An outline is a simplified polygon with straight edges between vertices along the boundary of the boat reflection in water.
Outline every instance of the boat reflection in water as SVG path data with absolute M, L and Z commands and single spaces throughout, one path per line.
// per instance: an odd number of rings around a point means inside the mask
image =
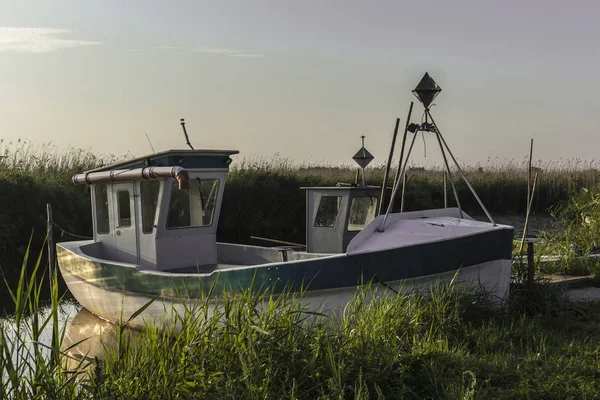
M 70 368 L 79 368 L 87 365 L 96 358 L 103 359 L 106 352 L 116 348 L 118 337 L 118 326 L 108 321 L 96 316 L 84 308 L 82 308 L 71 322 L 66 332 L 61 345 L 61 352 L 67 356 L 67 362 Z M 141 332 L 130 328 L 125 328 L 124 333 L 132 337 L 136 336 Z

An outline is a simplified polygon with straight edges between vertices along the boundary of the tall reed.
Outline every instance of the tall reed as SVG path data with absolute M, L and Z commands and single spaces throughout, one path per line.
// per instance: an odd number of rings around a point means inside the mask
M 23 267 L 17 287 L 10 288 L 17 312 L 5 324 L 0 334 L 0 398 L 15 399 L 163 399 L 167 398 L 238 399 L 389 399 L 562 398 L 591 398 L 600 391 L 600 383 L 597 379 L 597 345 L 588 339 L 600 335 L 600 307 L 599 303 L 575 305 L 554 289 L 545 288 L 535 297 L 538 307 L 524 312 L 522 306 L 523 290 L 517 281 L 510 300 L 503 312 L 491 312 L 484 294 L 475 288 L 440 285 L 425 293 L 396 294 L 373 287 L 358 291 L 341 316 L 335 317 L 307 312 L 293 293 L 274 297 L 266 290 L 258 294 L 243 290 L 237 294 L 214 293 L 212 298 L 222 300 L 218 312 L 207 319 L 202 302 L 182 315 L 174 315 L 171 327 L 147 326 L 143 331 L 133 333 L 127 329 L 127 321 L 115 328 L 113 338 L 102 337 L 104 357 L 71 360 L 71 352 L 79 343 L 64 348 L 63 341 L 67 327 L 58 323 L 59 303 L 56 275 L 52 278 L 53 302 L 47 313 L 40 313 L 40 286 L 49 283 L 28 275 Z M 40 333 L 50 325 L 55 340 L 43 343 Z M 374 299 L 365 303 L 367 295 Z M 40 268 L 39 256 L 35 267 Z
M 540 247 L 541 252 L 548 255 L 555 255 L 561 258 L 555 262 L 549 263 L 539 263 L 538 265 L 542 272 L 575 274 L 580 275 L 592 274 L 597 276 L 600 272 L 600 257 L 596 257 L 600 252 L 600 184 L 586 188 L 582 188 L 568 200 L 559 203 L 550 209 L 550 213 L 557 222 L 560 229 L 552 232 L 546 232 L 542 235 L 544 242 Z
M 88 150 L 71 149 L 61 152 L 48 143 L 37 147 L 31 143 L 22 141 L 16 143 L 3 143 L 3 153 L 0 159 L 0 262 L 19 264 L 33 227 L 35 232 L 34 243 L 36 247 L 44 239 L 45 203 L 52 203 L 55 221 L 64 231 L 56 227 L 55 236 L 70 240 L 78 239 L 68 233 L 91 237 L 92 230 L 89 191 L 86 186 L 71 184 L 72 174 L 131 157 L 127 156 L 98 155 Z M 280 157 L 250 159 L 237 157 L 234 161 L 225 192 L 218 235 L 220 240 L 249 243 L 252 235 L 271 237 L 296 242 L 305 241 L 305 196 L 301 186 L 325 186 L 354 182 L 356 168 L 350 164 L 332 165 L 299 164 Z M 526 160 L 506 159 L 490 159 L 486 163 L 465 166 L 466 173 L 489 210 L 495 214 L 521 214 L 525 213 L 527 187 Z M 548 208 L 584 187 L 591 187 L 600 182 L 597 161 L 569 160 L 558 160 L 549 162 L 538 161 L 533 163 L 540 175 L 533 209 L 534 213 L 545 213 Z M 425 167 L 413 166 L 409 169 L 405 202 L 405 210 L 443 207 L 443 173 L 438 165 Z M 468 213 L 483 215 L 466 185 L 457 181 L 457 188 L 462 204 Z M 367 180 L 369 184 L 380 185 L 384 168 L 382 164 L 367 168 Z M 454 204 L 453 196 L 449 196 L 450 207 Z
M 59 302 L 58 273 L 55 269 L 50 276 L 50 282 L 43 277 L 39 280 L 37 273 L 41 266 L 42 251 L 35 261 L 33 270 L 28 276 L 26 267 L 30 256 L 28 247 L 24 257 L 19 279 L 16 287 L 10 287 L 5 279 L 6 288 L 14 304 L 14 314 L 8 319 L 0 321 L 3 325 L 0 331 L 0 365 L 2 372 L 0 379 L 0 399 L 20 399 L 75 398 L 80 389 L 76 378 L 83 373 L 79 371 L 67 371 L 64 367 L 59 349 L 66 330 L 66 323 L 59 324 Z M 41 309 L 41 295 L 43 285 L 50 285 L 51 301 L 48 309 Z M 46 341 L 45 334 L 51 331 L 51 339 Z M 83 366 L 80 363 L 75 366 L 79 369 Z

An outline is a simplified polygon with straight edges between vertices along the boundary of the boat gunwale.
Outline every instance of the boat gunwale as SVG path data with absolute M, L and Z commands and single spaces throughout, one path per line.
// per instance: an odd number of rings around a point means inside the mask
M 254 269 L 258 269 L 288 265 L 302 264 L 316 260 L 323 260 L 372 254 L 412 247 L 452 241 L 469 237 L 502 230 L 514 230 L 512 226 L 497 224 L 493 226 L 490 222 L 488 226 L 483 227 L 479 230 L 449 237 L 436 237 L 421 241 L 417 243 L 409 243 L 398 246 L 391 247 L 374 250 L 345 252 L 345 253 L 330 254 L 324 253 L 326 256 L 295 260 L 264 263 L 260 264 L 242 265 L 238 267 L 219 269 L 204 273 L 196 272 L 192 273 L 186 272 L 177 272 L 161 271 L 145 269 L 139 264 L 127 263 L 106 259 L 99 258 L 86 254 L 80 247 L 98 242 L 91 240 L 65 242 L 57 243 L 57 245 L 79 257 L 89 261 L 104 264 L 129 268 L 146 275 L 152 275 L 166 277 L 210 277 L 216 273 L 218 274 L 224 271 L 237 271 Z M 255 248 L 269 248 L 261 246 L 246 245 Z M 225 244 L 245 246 L 240 244 L 221 242 Z M 404 220 L 400 219 L 393 223 L 395 224 L 400 223 Z M 425 217 L 424 219 L 434 219 L 437 217 Z M 475 221 L 479 222 L 488 224 L 483 221 Z
M 281 261 L 258 264 L 242 265 L 238 267 L 225 268 L 221 269 L 217 268 L 212 271 L 204 273 L 200 272 L 193 273 L 185 272 L 178 272 L 162 271 L 145 269 L 139 264 L 127 263 L 94 257 L 87 254 L 81 249 L 82 246 L 95 243 L 97 243 L 91 240 L 85 241 L 77 241 L 56 243 L 58 246 L 78 257 L 88 261 L 133 269 L 141 273 L 150 275 L 174 277 L 209 277 L 216 273 L 220 273 L 224 271 L 237 271 L 255 268 L 264 268 L 275 267 L 283 265 L 298 264 L 315 260 L 332 259 L 337 258 L 348 257 L 347 253 L 331 254 L 323 253 L 323 257 L 317 257 L 286 261 Z M 218 265 L 236 265 L 223 263 Z M 251 246 L 255 248 L 261 248 L 261 246 Z M 73 244 L 73 246 L 64 246 L 66 245 Z

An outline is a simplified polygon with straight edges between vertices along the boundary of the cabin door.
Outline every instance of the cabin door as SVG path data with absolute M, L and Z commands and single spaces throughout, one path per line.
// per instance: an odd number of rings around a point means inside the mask
M 115 247 L 117 251 L 118 260 L 129 263 L 138 263 L 138 246 L 136 230 L 137 230 L 134 194 L 135 196 L 133 183 L 120 183 L 112 185 L 113 199 L 114 208 L 113 212 L 115 231 Z

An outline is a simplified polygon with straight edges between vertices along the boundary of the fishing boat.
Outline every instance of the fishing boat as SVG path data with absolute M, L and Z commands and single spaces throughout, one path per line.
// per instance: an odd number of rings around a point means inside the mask
M 275 296 L 283 292 L 303 292 L 302 300 L 309 309 L 341 311 L 359 288 L 366 283 L 395 291 L 407 291 L 445 281 L 470 282 L 481 286 L 493 297 L 501 301 L 508 295 L 510 277 L 513 228 L 495 223 L 475 193 L 490 221 L 476 221 L 463 211 L 456 195 L 457 207 L 397 213 L 391 211 L 402 178 L 394 186 L 386 212 L 378 212 L 382 189 L 364 184 L 323 188 L 316 187 L 306 188 L 306 247 L 282 246 L 262 246 L 218 242 L 216 235 L 227 174 L 236 150 L 190 150 L 165 151 L 81 173 L 73 177 L 74 183 L 90 185 L 94 234 L 93 240 L 57 243 L 57 254 L 60 271 L 73 296 L 89 311 L 109 321 L 131 320 L 129 325 L 140 326 L 148 322 L 160 323 L 170 311 L 182 311 L 202 298 L 211 306 L 217 306 L 219 299 L 206 299 L 208 295 L 247 290 L 267 290 Z M 419 92 L 428 117 L 423 124 L 406 126 L 413 135 L 400 175 L 404 174 L 418 132 L 428 131 L 437 136 L 446 161 L 446 152 L 455 160 L 429 113 L 428 92 Z M 364 144 L 356 158 L 361 166 L 372 156 L 364 151 Z M 456 164 L 461 174 L 470 187 L 460 167 Z M 135 313 L 147 305 L 142 313 Z

